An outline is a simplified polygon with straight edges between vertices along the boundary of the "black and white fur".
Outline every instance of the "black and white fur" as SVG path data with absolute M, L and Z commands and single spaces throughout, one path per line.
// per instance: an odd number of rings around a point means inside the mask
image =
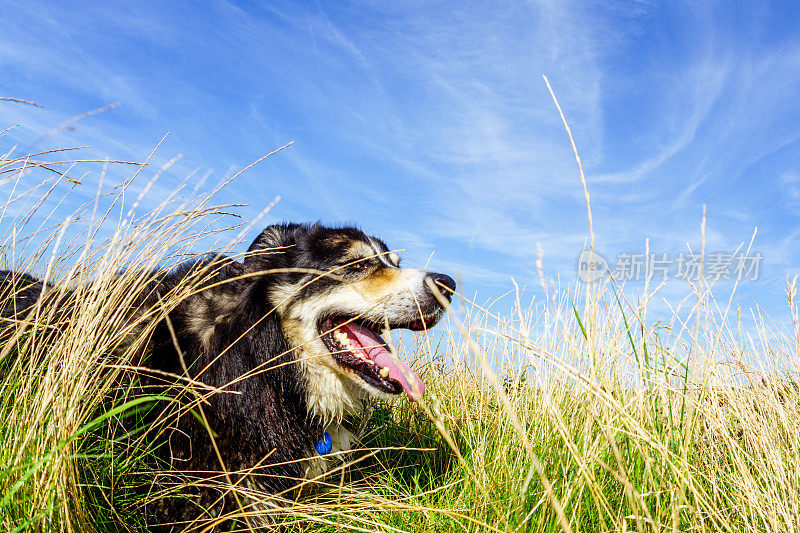
M 209 427 L 185 412 L 174 421 L 160 448 L 163 458 L 193 477 L 220 479 L 220 457 L 235 484 L 289 497 L 299 479 L 325 471 L 327 461 L 316 454 L 315 444 L 326 430 L 334 437 L 334 451 L 348 450 L 350 435 L 341 423 L 346 416 L 359 414 L 367 397 L 386 397 L 399 392 L 397 385 L 363 375 L 334 358 L 322 338 L 321 324 L 330 317 L 355 317 L 377 329 L 432 327 L 444 311 L 429 285 L 432 280 L 448 299 L 456 286 L 450 277 L 424 270 L 400 268 L 398 257 L 383 242 L 352 227 L 329 228 L 318 224 L 280 224 L 265 228 L 252 244 L 242 262 L 219 256 L 181 266 L 170 272 L 149 273 L 151 280 L 140 300 L 144 309 L 158 304 L 158 298 L 203 270 L 203 287 L 181 301 L 153 330 L 142 365 L 163 373 L 184 375 L 210 386 L 229 392 L 210 395 L 201 406 Z M 214 489 L 210 481 L 177 497 L 158 501 L 151 510 L 158 522 L 173 523 L 176 531 L 207 507 L 213 518 L 248 505 Z M 31 306 L 47 288 L 30 276 L 5 272 L 0 278 L 0 283 L 25 283 L 17 295 L 17 313 Z M 209 428 L 213 433 L 219 457 L 212 444 Z

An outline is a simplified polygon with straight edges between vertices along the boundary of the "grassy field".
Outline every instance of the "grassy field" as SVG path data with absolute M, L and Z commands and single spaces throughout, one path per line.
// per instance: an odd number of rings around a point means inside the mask
M 556 290 L 545 285 L 546 299 L 525 305 L 526 297 L 513 290 L 505 299 L 516 304 L 516 311 L 505 317 L 466 299 L 456 298 L 449 317 L 431 333 L 397 339 L 399 352 L 412 361 L 428 386 L 424 402 L 375 403 L 363 425 L 360 448 L 338 469 L 316 483 L 303 485 L 298 500 L 264 512 L 245 507 L 241 513 L 267 512 L 291 531 L 792 531 L 800 528 L 800 396 L 795 369 L 800 343 L 797 320 L 784 328 L 764 321 L 754 334 L 743 332 L 736 313 L 714 300 L 703 282 L 682 310 L 658 321 L 647 319 L 647 306 L 655 291 L 628 300 L 613 283 Z M 146 531 L 144 509 L 171 487 L 161 484 L 142 433 L 122 421 L 133 420 L 154 401 L 127 388 L 130 359 L 142 338 L 131 334 L 136 326 L 145 330 L 191 287 L 191 283 L 164 297 L 164 309 L 132 318 L 129 310 L 138 280 L 136 272 L 186 259 L 228 220 L 228 206 L 213 206 L 213 193 L 184 201 L 179 191 L 142 216 L 135 211 L 140 200 L 120 189 L 101 202 L 89 202 L 76 217 L 51 227 L 31 213 L 53 208 L 52 185 L 67 183 L 68 154 L 58 162 L 44 164 L 35 157 L 0 159 L 0 177 L 7 188 L 19 188 L 3 209 L 5 267 L 32 271 L 56 285 L 82 288 L 58 304 L 44 303 L 20 321 L 6 321 L 0 351 L 0 528 L 6 531 Z M 786 288 L 793 317 L 797 317 L 794 284 Z M 14 207 L 32 195 L 42 199 L 21 210 Z M 267 499 L 241 487 L 230 487 L 244 496 Z M 62 169 L 40 181 L 30 179 L 51 169 Z M 13 305 L 13 299 L 4 294 L 0 306 Z M 792 370 L 776 371 L 779 361 Z

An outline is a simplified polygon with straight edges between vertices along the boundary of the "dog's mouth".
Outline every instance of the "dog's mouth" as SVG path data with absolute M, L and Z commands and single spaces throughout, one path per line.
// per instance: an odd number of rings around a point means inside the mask
M 417 374 L 405 363 L 400 360 L 389 351 L 384 340 L 372 325 L 354 317 L 338 316 L 323 320 L 320 325 L 321 338 L 335 360 L 340 364 L 352 370 L 365 382 L 380 391 L 390 394 L 398 394 L 404 390 L 411 401 L 419 400 L 424 392 L 424 384 Z M 438 321 L 439 315 L 426 317 L 404 324 L 389 324 L 389 329 L 405 328 L 417 331 L 431 327 Z

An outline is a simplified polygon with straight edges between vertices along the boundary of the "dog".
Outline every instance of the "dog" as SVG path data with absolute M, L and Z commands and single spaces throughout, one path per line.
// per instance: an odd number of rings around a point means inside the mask
M 412 402 L 423 398 L 425 387 L 420 377 L 390 351 L 380 333 L 393 329 L 426 330 L 438 323 L 457 285 L 450 276 L 421 269 L 401 268 L 399 256 L 382 241 L 353 227 L 327 227 L 320 224 L 285 223 L 268 226 L 256 237 L 241 261 L 219 255 L 184 264 L 171 271 L 151 273 L 139 299 L 141 310 L 158 307 L 159 299 L 190 279 L 203 279 L 199 286 L 184 297 L 156 324 L 145 344 L 141 365 L 158 373 L 159 380 L 143 378 L 143 383 L 168 389 L 177 383 L 164 383 L 164 376 L 182 376 L 221 392 L 207 395 L 194 411 L 180 413 L 161 436 L 160 457 L 176 468 L 202 480 L 175 497 L 159 499 L 149 511 L 159 523 L 172 523 L 177 531 L 203 513 L 207 518 L 222 517 L 241 506 L 253 509 L 213 483 L 224 469 L 229 483 L 288 498 L 300 480 L 324 473 L 337 453 L 349 450 L 352 437 L 344 421 L 361 414 L 369 398 L 390 398 L 404 393 Z M 27 285 L 17 288 L 17 312 L 27 309 L 52 288 L 26 275 L 15 275 Z M 11 284 L 12 273 L 0 274 L 0 284 Z M 222 521 L 216 529 L 225 531 L 232 525 Z

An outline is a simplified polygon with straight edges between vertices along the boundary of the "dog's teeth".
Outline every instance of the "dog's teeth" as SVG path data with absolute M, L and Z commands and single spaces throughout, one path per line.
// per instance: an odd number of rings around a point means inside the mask
M 382 367 L 379 371 L 380 376 L 383 378 L 384 378 L 388 377 L 389 373 L 389 369 L 386 367 Z

